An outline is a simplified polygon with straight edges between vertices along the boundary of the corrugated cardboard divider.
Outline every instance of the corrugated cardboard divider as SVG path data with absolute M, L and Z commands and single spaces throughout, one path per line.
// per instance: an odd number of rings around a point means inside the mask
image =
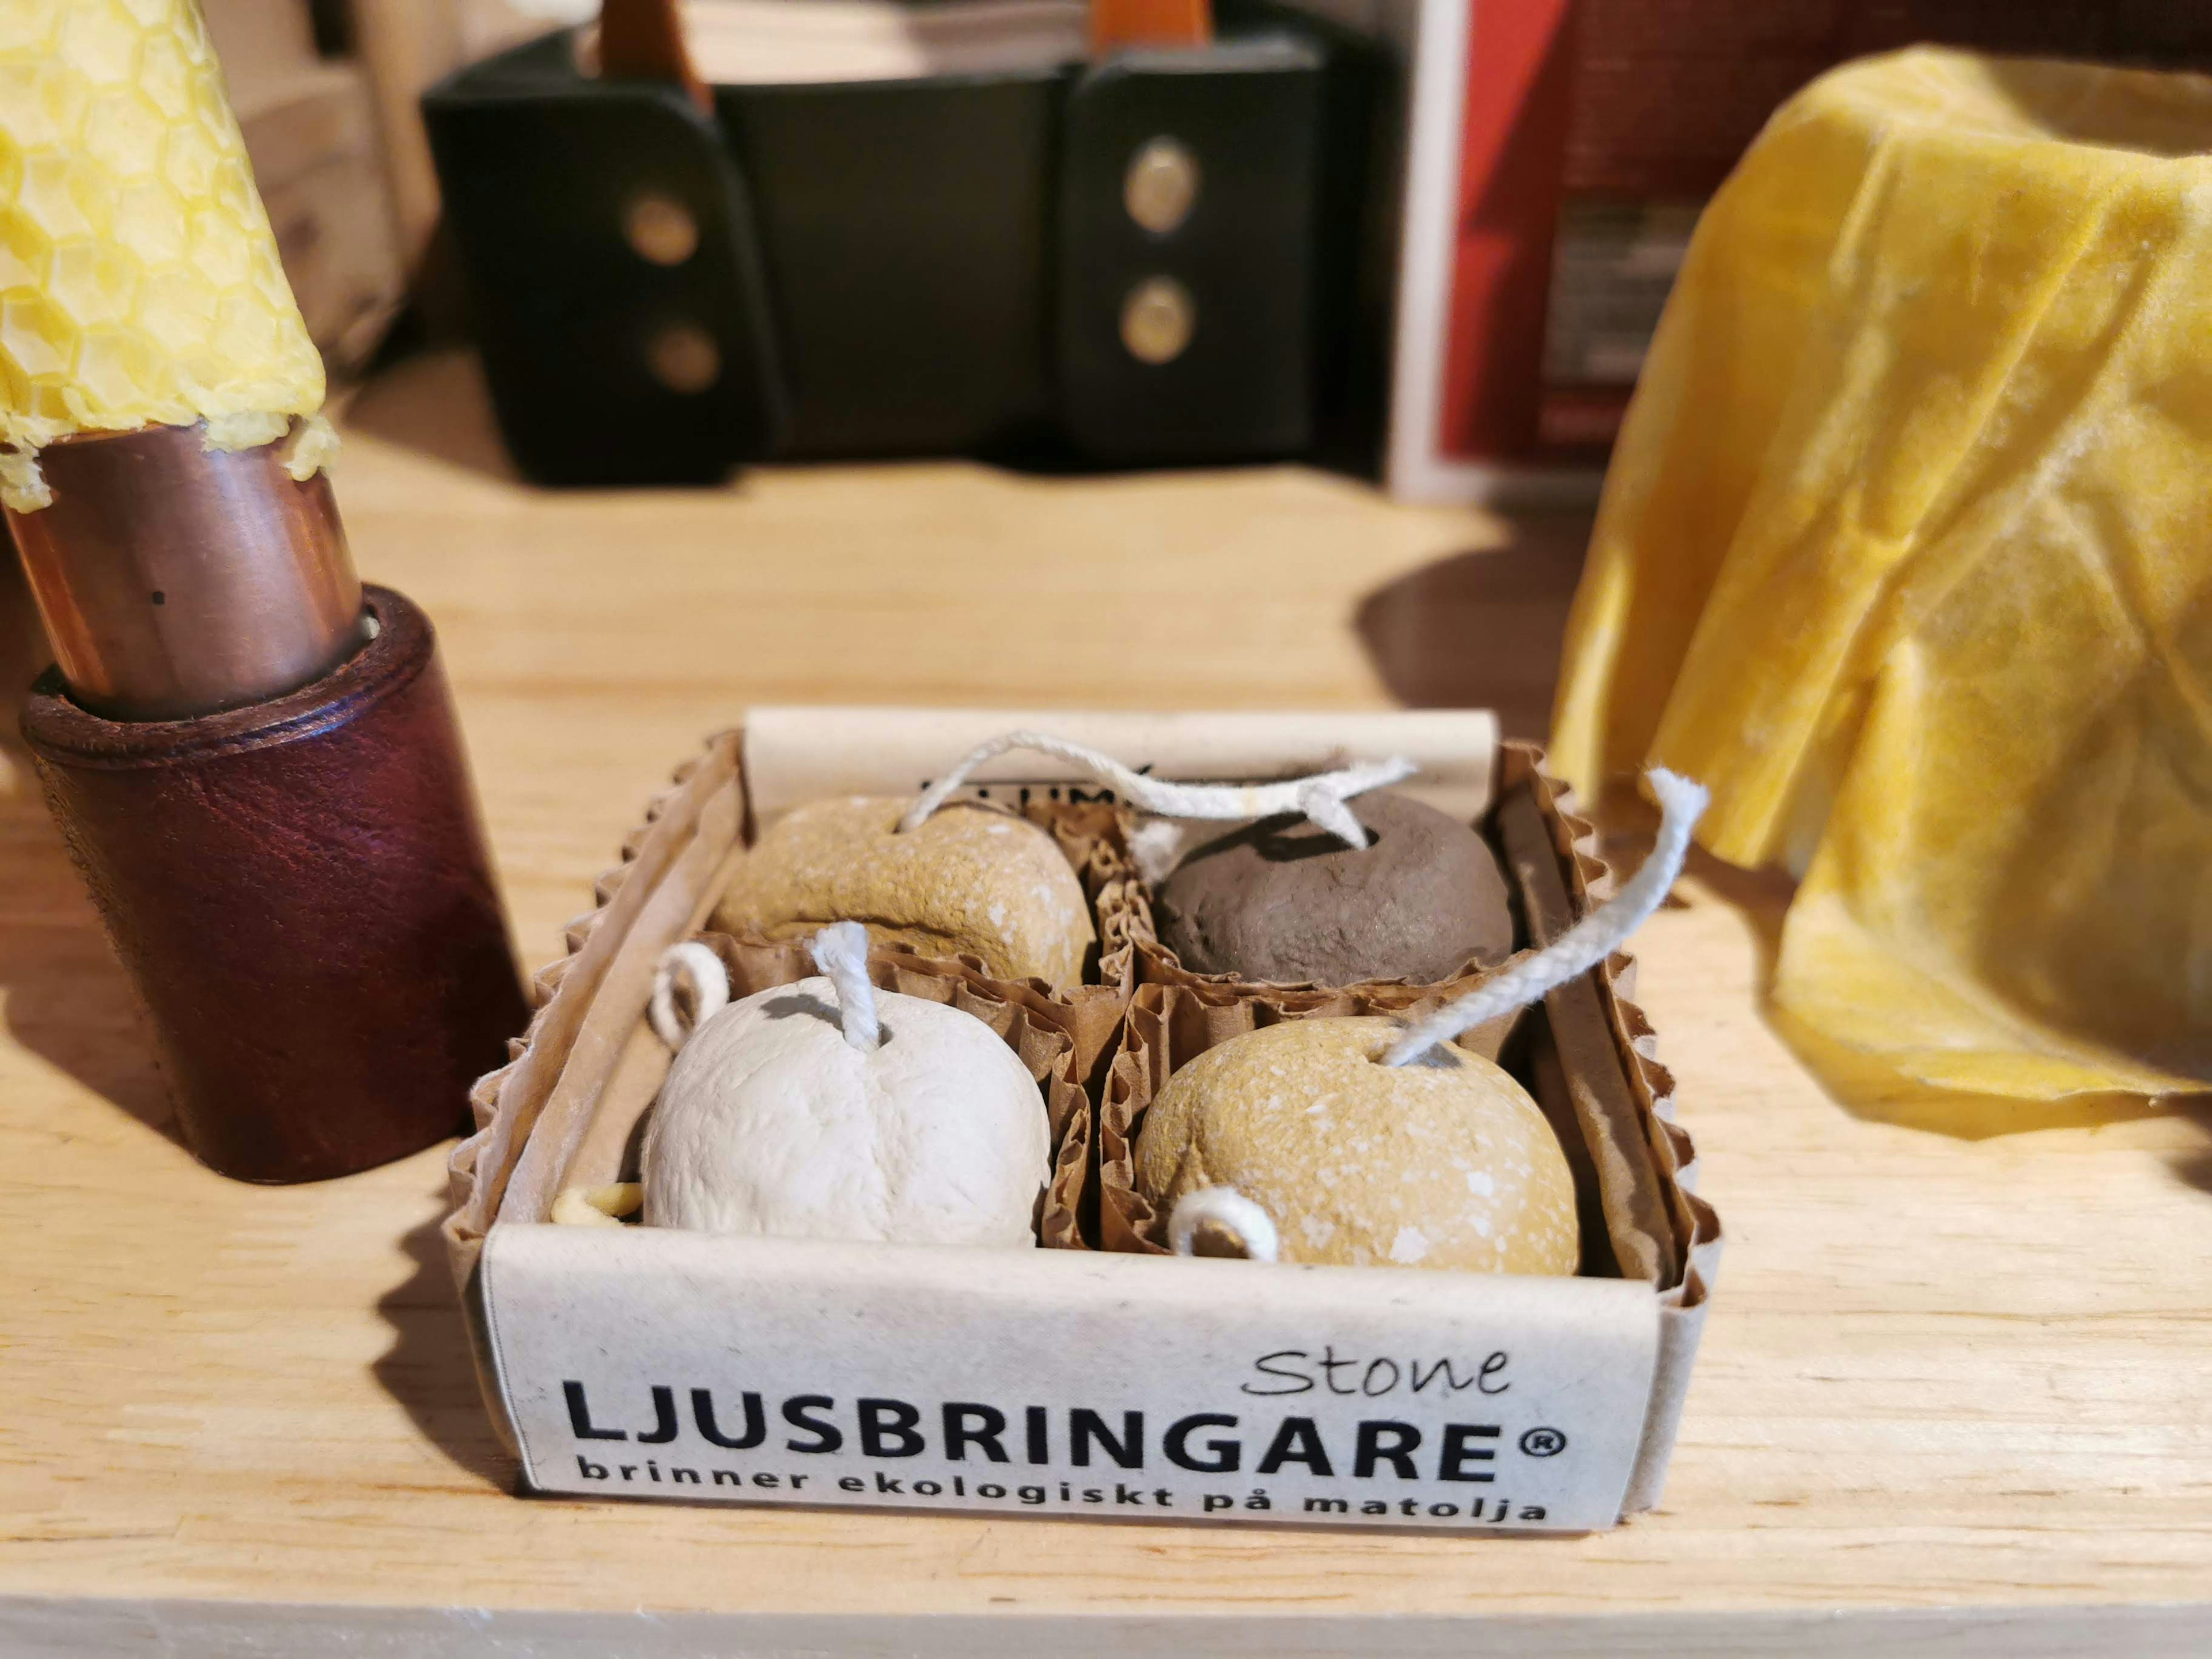
M 526 1154 L 547 1172 L 516 1205 L 517 1212 L 544 1218 L 568 1158 L 587 1132 L 600 1096 L 620 1068 L 665 1073 L 667 1055 L 642 1020 L 654 965 L 664 949 L 697 931 L 720 889 L 719 876 L 739 847 L 745 808 L 738 773 L 739 737 L 734 731 L 711 739 L 703 756 L 679 769 L 672 786 L 649 803 L 645 823 L 624 842 L 621 863 L 597 884 L 598 908 L 568 925 L 568 954 L 541 971 L 532 986 L 537 1011 L 523 1036 L 512 1043 L 509 1064 L 481 1078 L 471 1093 L 477 1132 L 459 1144 L 448 1163 L 453 1208 L 442 1228 L 457 1284 L 467 1293 L 486 1233 L 508 1197 Z
M 1633 961 L 1619 954 L 1601 969 L 1553 992 L 1539 1009 L 1468 1032 L 1460 1045 L 1492 1059 L 1504 1058 L 1552 1120 L 1574 1170 L 1585 1237 L 1583 1273 L 1648 1281 L 1662 1301 L 1661 1352 L 1647 1437 L 1627 1508 L 1656 1504 L 1720 1249 L 1717 1217 L 1687 1190 L 1695 1166 L 1690 1138 L 1672 1122 L 1673 1077 L 1657 1061 L 1650 1024 L 1628 998 Z M 1432 987 L 1390 981 L 1336 990 L 1276 986 L 1191 973 L 1153 940 L 1139 940 L 1139 982 L 1098 1095 L 1097 1207 L 1085 1222 L 1103 1249 L 1164 1255 L 1165 1218 L 1133 1187 L 1133 1144 L 1150 1101 L 1180 1066 L 1231 1036 L 1290 1019 L 1382 1014 L 1416 1018 L 1503 969 L 1472 968 Z M 1490 830 L 1498 844 L 1534 948 L 1540 948 L 1592 909 L 1611 887 L 1590 824 L 1566 813 L 1533 747 L 1503 744 Z
M 1546 1000 L 1547 1022 L 1558 1045 L 1562 1027 L 1576 1018 L 1559 1012 L 1586 994 L 1596 1003 L 1605 1041 L 1626 1090 L 1626 1117 L 1610 1121 L 1607 1130 L 1630 1146 L 1640 1139 L 1648 1151 L 1667 1224 L 1679 1253 L 1677 1271 L 1654 1285 L 1661 1307 L 1660 1347 L 1644 1436 L 1623 1512 L 1645 1510 L 1658 1504 L 1722 1252 L 1723 1235 L 1717 1213 L 1694 1194 L 1698 1171 L 1693 1142 L 1674 1120 L 1675 1079 L 1656 1059 L 1657 1041 L 1650 1024 L 1633 998 L 1635 964 L 1632 957 L 1618 953 L 1593 973 L 1554 991 Z M 1507 745 L 1500 763 L 1500 817 L 1516 790 L 1528 797 L 1542 823 L 1572 916 L 1585 915 L 1612 891 L 1611 872 L 1597 854 L 1595 826 L 1565 809 L 1561 787 L 1542 774 L 1540 752 L 1526 745 Z M 1610 1080 L 1608 1068 L 1590 1065 L 1583 1076 Z M 1509 873 L 1518 878 L 1514 854 L 1508 848 Z M 1531 865 L 1531 878 L 1540 877 L 1542 867 Z

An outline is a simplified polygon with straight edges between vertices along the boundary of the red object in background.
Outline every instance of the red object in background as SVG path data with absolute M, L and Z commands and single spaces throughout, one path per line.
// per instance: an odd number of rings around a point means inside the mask
M 1545 327 L 1568 134 L 1571 0 L 1510 0 L 1477 6 L 1472 22 L 1460 166 L 1462 215 L 1452 284 L 1439 446 L 1449 454 L 1478 458 L 1522 456 L 1534 448 L 1541 395 Z
M 1436 442 L 1439 455 L 1457 461 L 1560 463 L 1601 461 L 1614 434 L 1697 213 L 1776 107 L 1815 76 L 1847 58 L 1923 41 L 2003 53 L 2073 57 L 2162 69 L 2212 68 L 2212 9 L 2199 0 L 1460 0 L 1470 7 L 1454 246 Z

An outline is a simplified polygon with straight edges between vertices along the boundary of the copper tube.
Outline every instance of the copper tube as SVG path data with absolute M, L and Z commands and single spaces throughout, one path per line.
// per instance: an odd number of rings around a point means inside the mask
M 240 451 L 206 450 L 201 427 L 155 426 L 125 433 L 82 434 L 55 441 L 38 456 L 54 501 L 37 512 L 5 514 L 62 673 L 76 702 L 114 720 L 177 720 L 246 706 L 310 684 L 349 657 L 362 644 L 362 596 L 327 480 L 319 473 L 300 483 L 283 469 L 283 442 Z

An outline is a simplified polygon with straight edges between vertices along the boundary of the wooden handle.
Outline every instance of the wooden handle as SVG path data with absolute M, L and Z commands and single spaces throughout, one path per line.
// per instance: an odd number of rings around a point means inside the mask
M 1211 0 L 1091 0 L 1090 40 L 1094 57 L 1131 46 L 1204 47 L 1212 40 Z
M 599 26 L 599 71 L 604 77 L 655 80 L 682 87 L 702 112 L 712 113 L 712 95 L 692 65 L 683 31 L 679 0 L 605 0 Z M 1200 47 L 1212 40 L 1211 0 L 1091 0 L 1090 43 L 1094 57 L 1131 46 Z
M 703 114 L 713 114 L 712 94 L 694 70 L 685 40 L 678 0 L 603 0 L 599 40 L 599 71 L 603 78 L 654 80 L 678 86 Z

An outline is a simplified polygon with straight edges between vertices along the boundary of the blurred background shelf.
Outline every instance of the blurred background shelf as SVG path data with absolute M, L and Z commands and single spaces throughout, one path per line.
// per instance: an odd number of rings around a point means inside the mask
M 1850 58 L 1924 42 L 2167 70 L 2212 69 L 2212 12 L 2193 0 L 1829 0 L 1777 7 L 1692 0 L 1282 0 L 1372 54 L 1373 166 L 1332 184 L 1317 222 L 1338 239 L 1357 221 L 1358 267 L 1345 294 L 1316 293 L 1321 332 L 1311 450 L 1283 436 L 1296 422 L 1246 420 L 1241 439 L 1206 449 L 1204 418 L 1158 455 L 1139 455 L 1130 442 L 1190 401 L 1184 389 L 1076 447 L 1108 461 L 1296 453 L 1384 481 L 1402 501 L 1588 505 L 1699 211 L 1772 111 L 1806 82 Z M 357 368 L 397 317 L 441 341 L 469 336 L 462 265 L 486 266 L 441 226 L 439 183 L 419 100 L 447 76 L 558 28 L 590 24 L 600 0 L 204 0 L 290 272 L 315 337 L 341 372 Z M 722 331 L 790 334 L 804 367 L 794 453 L 964 449 L 963 403 L 994 409 L 990 374 L 947 374 L 924 345 L 908 367 L 941 368 L 893 398 L 866 375 L 887 354 L 883 316 L 841 328 L 840 244 L 860 232 L 870 276 L 904 240 L 921 256 L 929 238 L 865 232 L 878 216 L 861 210 L 823 246 L 823 184 L 872 173 L 910 200 L 937 162 L 982 177 L 992 169 L 863 130 L 845 112 L 823 139 L 801 117 L 799 143 L 769 168 L 800 180 L 798 237 L 771 225 L 787 262 L 779 326 L 721 317 Z M 1281 263 L 1280 248 L 1248 247 L 1232 233 L 1202 257 L 1219 288 L 1204 314 L 1249 323 L 1256 285 L 1234 257 Z M 593 247 L 588 214 L 564 256 L 519 261 L 571 270 L 538 301 L 596 315 L 623 254 L 583 282 L 575 252 Z M 1145 384 L 1093 325 L 1089 401 L 1112 410 Z M 1120 221 L 1097 211 L 1069 260 L 1120 292 L 1133 250 L 1098 242 Z M 736 14 L 758 18 L 759 5 L 688 0 L 725 65 Z M 1286 353 L 1265 327 L 1216 385 L 1235 392 Z M 905 303 L 963 322 L 960 283 L 908 293 Z M 744 151 L 746 94 L 723 88 L 725 143 Z M 1024 355 L 1042 350 L 1012 339 L 1012 389 L 1038 403 Z M 506 325 L 517 283 L 477 273 Z M 660 271 L 653 292 L 700 296 L 727 282 L 688 286 Z M 596 331 L 613 360 L 636 355 L 611 322 Z M 986 124 L 969 133 L 987 157 L 1009 148 Z M 1068 313 L 1096 326 L 1098 295 L 1086 292 Z M 524 155 L 542 155 L 558 120 L 520 143 Z M 1267 131 L 1253 148 L 1279 157 L 1296 145 Z M 1018 319 L 1000 286 L 979 307 Z M 952 356 L 988 356 L 988 327 Z M 781 374 L 732 362 L 730 383 Z M 1324 148 L 1338 163 L 1351 143 L 1340 125 Z M 578 182 L 609 173 L 586 148 Z M 1246 395 L 1257 408 L 1294 408 L 1298 400 Z M 494 247 L 516 240 L 512 216 L 495 227 Z M 1235 429 L 1234 409 L 1199 413 Z
M 1663 1510 L 1613 1534 L 1536 1542 L 520 1500 L 482 1411 L 434 1226 L 443 1207 L 443 1152 L 320 1187 L 256 1189 L 210 1176 L 179 1148 L 114 966 L 15 747 L 0 800 L 0 1649 L 13 1653 L 1326 1654 L 2201 1652 L 2212 1610 L 2212 1419 L 2202 1404 L 2212 1267 L 2212 1119 L 2200 1114 L 2071 1124 L 1978 1140 L 1851 1115 L 1824 1097 L 1759 1015 L 1759 988 L 1787 887 L 1703 862 L 1639 943 L 1640 984 L 1732 1241 Z M 1536 736 L 1587 521 L 1393 506 L 1364 485 L 1295 467 L 1066 480 L 951 464 L 763 469 L 719 490 L 545 495 L 508 475 L 466 357 L 402 362 L 354 398 L 337 480 L 363 575 L 414 594 L 440 626 L 524 954 L 546 962 L 645 800 L 703 736 L 763 700 L 1284 708 L 1489 702 Z M 26 683 L 36 632 L 11 570 L 0 593 L 0 684 Z
M 466 63 L 550 27 L 545 20 L 501 0 L 200 0 L 290 280 L 313 338 L 341 374 L 367 362 L 422 278 L 441 213 L 437 189 L 417 101 L 423 88 Z

